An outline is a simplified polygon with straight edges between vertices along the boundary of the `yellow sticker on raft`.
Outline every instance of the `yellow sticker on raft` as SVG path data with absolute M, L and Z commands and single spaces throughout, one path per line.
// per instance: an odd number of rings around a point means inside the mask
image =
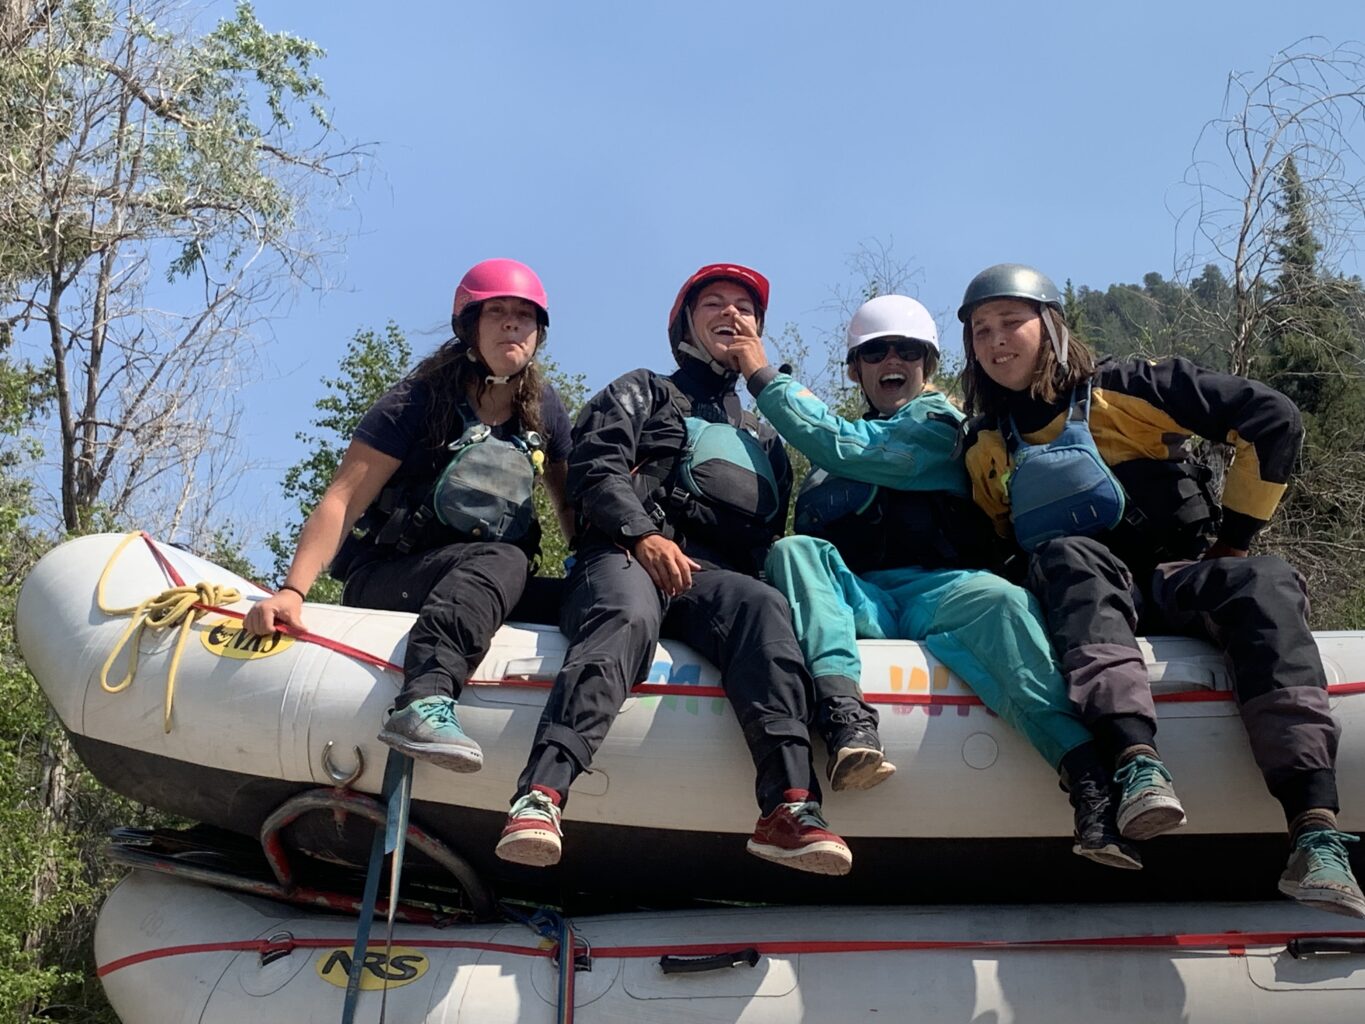
M 429 969 L 429 959 L 416 949 L 395 946 L 386 951 L 370 949 L 366 951 L 360 978 L 360 988 L 366 991 L 400 987 L 420 979 Z M 323 951 L 316 961 L 316 970 L 321 979 L 339 988 L 346 988 L 352 963 L 352 950 L 348 948 L 337 948 Z
M 201 641 L 206 649 L 214 655 L 239 660 L 249 660 L 268 657 L 288 649 L 294 642 L 293 638 L 279 632 L 263 637 L 254 635 L 247 631 L 237 621 L 225 620 L 199 631 Z

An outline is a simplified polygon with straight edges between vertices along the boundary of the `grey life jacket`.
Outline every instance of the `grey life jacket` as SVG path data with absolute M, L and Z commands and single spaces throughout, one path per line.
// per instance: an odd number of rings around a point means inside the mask
M 361 547 L 368 545 L 405 555 L 459 542 L 507 542 L 522 548 L 533 561 L 539 552 L 540 530 L 533 504 L 533 485 L 544 461 L 543 442 L 537 433 L 528 431 L 505 440 L 496 437 L 489 426 L 481 422 L 467 402 L 461 400 L 462 434 L 432 456 L 432 471 L 391 481 L 356 525 L 332 565 L 330 574 L 343 580 Z

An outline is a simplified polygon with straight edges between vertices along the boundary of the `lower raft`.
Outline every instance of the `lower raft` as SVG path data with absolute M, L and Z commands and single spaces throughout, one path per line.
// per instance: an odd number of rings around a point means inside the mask
M 1365 932 L 1346 919 L 1285 903 L 899 907 L 775 907 L 677 910 L 537 922 L 542 930 L 517 921 L 437 927 L 398 924 L 388 947 L 378 920 L 363 968 L 357 1020 L 376 1020 L 383 997 L 388 1020 L 425 1024 L 668 1022 L 888 1022 L 1004 1024 L 1024 1022 L 1133 1024 L 1358 1020 L 1365 1001 Z M 101 912 L 95 939 L 97 969 L 114 1009 L 127 1024 L 239 1024 L 243 1021 L 328 1022 L 340 1020 L 357 919 L 312 912 L 138 870 L 114 889 Z M 575 971 L 563 975 L 558 954 L 564 934 L 573 942 Z

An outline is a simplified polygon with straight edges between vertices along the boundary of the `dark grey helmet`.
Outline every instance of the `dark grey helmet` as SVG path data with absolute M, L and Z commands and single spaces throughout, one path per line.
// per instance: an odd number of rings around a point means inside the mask
M 1022 264 L 1005 263 L 992 266 L 977 274 L 968 285 L 957 315 L 960 321 L 965 323 L 974 307 L 988 300 L 1000 298 L 1018 298 L 1034 301 L 1046 306 L 1062 307 L 1062 294 L 1050 278 L 1033 268 Z

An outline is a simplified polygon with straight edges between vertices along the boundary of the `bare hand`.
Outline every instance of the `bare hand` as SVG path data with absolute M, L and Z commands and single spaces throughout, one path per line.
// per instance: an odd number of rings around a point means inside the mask
M 255 603 L 246 614 L 243 624 L 248 631 L 258 636 L 273 635 L 282 625 L 301 631 L 305 629 L 302 618 L 302 609 L 303 599 L 292 590 L 282 590 L 266 599 Z
M 1236 558 L 1244 558 L 1248 556 L 1248 550 L 1234 548 L 1222 541 L 1218 541 L 1206 551 L 1201 560 L 1208 560 L 1227 557 Z
M 685 555 L 676 543 L 659 534 L 652 534 L 642 538 L 635 544 L 634 554 L 659 590 L 669 597 L 675 597 L 690 588 L 692 584 L 692 571 L 701 569 L 700 565 Z
M 734 369 L 747 378 L 770 364 L 761 338 L 746 321 L 740 320 L 735 325 L 738 333 L 733 337 L 727 346 L 725 354 Z

